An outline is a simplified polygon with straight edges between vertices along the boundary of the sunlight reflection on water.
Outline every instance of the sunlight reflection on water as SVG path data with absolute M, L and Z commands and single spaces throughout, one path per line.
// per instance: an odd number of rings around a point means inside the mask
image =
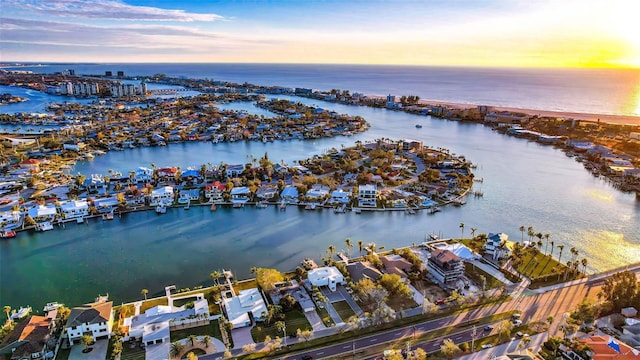
M 640 259 L 640 248 L 639 248 L 625 239 L 623 234 L 617 232 L 605 230 L 600 231 L 582 232 L 581 236 L 584 242 L 585 247 L 589 247 L 598 248 L 599 250 L 590 254 L 589 259 L 589 264 L 597 263 L 601 261 L 611 261 L 617 264 L 634 262 Z M 582 259 L 580 255 L 578 260 Z
M 591 198 L 607 202 L 612 202 L 613 198 L 612 194 L 607 193 L 603 191 L 596 189 L 588 189 L 584 192 Z

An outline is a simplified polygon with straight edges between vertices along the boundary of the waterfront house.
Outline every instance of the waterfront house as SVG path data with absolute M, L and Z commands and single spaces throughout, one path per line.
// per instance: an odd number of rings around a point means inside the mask
M 189 203 L 191 201 L 195 201 L 199 200 L 200 196 L 200 189 L 182 189 L 184 190 L 179 190 L 179 194 L 178 203 L 185 204 L 185 203 Z
M 277 195 L 278 189 L 274 186 L 260 186 L 257 191 L 256 194 L 257 197 L 263 200 L 269 200 L 275 197 L 276 193 Z
M 437 249 L 432 251 L 428 260 L 427 268 L 430 276 L 438 282 L 448 286 L 455 287 L 456 283 L 462 276 L 464 272 L 464 265 L 460 257 L 459 257 L 449 250 L 443 249 Z
M 358 186 L 358 207 L 376 207 L 377 191 L 377 186 L 374 184 L 364 184 Z
M 52 328 L 52 319 L 44 316 L 38 316 L 34 315 L 27 320 L 17 323 L 14 328 L 3 340 L 0 344 L 0 356 L 5 356 L 4 359 L 18 360 L 29 359 L 37 359 L 44 358 L 48 351 L 48 341 Z
M 418 152 L 422 150 L 423 146 L 423 142 L 418 140 L 404 139 L 401 144 L 401 148 L 403 151 Z
M 48 221 L 53 221 L 57 213 L 57 207 L 53 204 L 46 204 L 44 205 L 38 205 L 29 209 L 28 214 L 33 220 L 37 222 Z
M 595 335 L 580 340 L 580 342 L 588 346 L 589 359 L 596 360 L 603 360 L 608 359 L 623 360 L 640 359 L 640 351 L 611 336 Z M 583 358 L 574 356 L 573 359 Z
M 123 324 L 125 331 L 125 336 L 122 338 L 126 341 L 134 339 L 140 340 L 145 346 L 170 342 L 170 331 L 176 329 L 181 329 L 205 325 L 209 324 L 209 319 L 210 315 L 208 307 L 208 302 L 202 293 L 192 295 L 188 295 L 184 297 L 172 297 L 168 305 L 158 305 L 147 310 L 143 313 L 128 317 L 123 320 Z M 186 298 L 195 297 L 193 303 L 193 307 L 187 308 L 185 305 L 178 307 L 172 305 L 174 300 Z
M 383 263 L 385 272 L 391 274 L 396 274 L 404 278 L 406 278 L 409 272 L 411 272 L 413 265 L 406 259 L 400 255 L 396 254 L 388 254 L 390 255 L 380 256 L 381 263 Z
M 143 183 L 150 182 L 153 178 L 153 170 L 145 167 L 138 167 L 135 171 L 134 180 L 138 183 L 142 182 Z
M 280 195 L 280 197 L 285 203 L 290 204 L 297 204 L 298 202 L 299 193 L 298 192 L 297 187 L 290 185 L 284 188 Z
M 235 165 L 227 165 L 226 168 L 226 174 L 227 178 L 232 178 L 241 176 L 244 171 L 245 167 L 243 165 L 237 164 L 233 164 Z
M 60 203 L 59 208 L 61 215 L 63 219 L 70 219 L 83 218 L 89 215 L 89 208 L 88 203 L 86 199 L 82 199 L 80 200 L 72 200 L 64 201 Z
M 305 195 L 308 200 L 317 201 L 323 200 L 324 198 L 328 196 L 329 192 L 329 187 L 318 184 L 314 184 L 311 189 L 307 191 Z
M 80 342 L 83 335 L 88 334 L 92 335 L 95 340 L 110 338 L 113 322 L 112 301 L 107 301 L 107 297 L 98 297 L 95 302 L 72 308 L 65 326 L 65 333 L 71 346 Z
M 323 286 L 327 286 L 331 291 L 335 291 L 338 284 L 346 285 L 344 277 L 340 271 L 336 267 L 332 266 L 333 267 L 322 267 L 310 270 L 307 273 L 309 283 L 314 286 L 318 287 Z
M 260 292 L 257 288 L 250 288 L 252 289 L 241 290 L 236 297 L 232 291 L 228 291 L 224 294 L 223 299 L 224 308 L 229 322 L 232 323 L 234 328 L 252 326 L 251 317 L 256 321 L 264 321 L 264 317 L 267 312 L 267 306 Z
M 331 191 L 331 195 L 328 201 L 329 204 L 336 204 L 338 205 L 347 204 L 350 200 L 351 193 L 343 190 L 339 189 L 332 192 Z
M 171 186 L 166 186 L 153 190 L 149 198 L 149 202 L 150 206 L 155 206 L 163 204 L 163 205 L 172 204 L 174 200 L 174 188 Z
M 205 191 L 204 195 L 208 202 L 217 203 L 221 203 L 224 201 L 223 196 L 225 188 L 226 190 L 226 185 L 219 182 L 220 181 L 216 181 L 211 184 L 207 184 L 205 187 Z
M 489 233 L 486 242 L 484 246 L 485 255 L 494 261 L 500 260 L 509 256 L 509 250 L 506 245 L 508 239 L 508 235 L 504 233 L 496 233 L 498 234 Z
M 348 264 L 346 267 L 352 282 L 357 282 L 364 278 L 367 278 L 373 281 L 377 281 L 383 274 L 376 268 L 367 261 L 359 261 Z
M 22 214 L 18 211 L 5 211 L 0 213 L 0 228 L 4 230 L 10 230 L 22 226 L 23 222 L 23 218 Z
M 110 196 L 112 197 L 98 198 L 93 200 L 93 205 L 96 209 L 98 213 L 108 213 L 114 211 L 117 207 L 119 203 L 117 198 L 114 196 Z
M 35 159 L 31 158 L 32 159 L 27 159 L 19 163 L 20 168 L 25 169 L 27 169 L 34 172 L 37 172 L 40 164 L 40 160 Z
M 249 197 L 251 193 L 250 189 L 247 187 L 235 187 L 231 190 L 230 194 L 231 196 L 231 200 L 233 204 L 243 204 L 249 201 Z
M 158 177 L 161 181 L 173 181 L 177 172 L 177 168 L 173 167 L 168 167 L 170 168 L 161 168 L 157 169 L 157 173 Z

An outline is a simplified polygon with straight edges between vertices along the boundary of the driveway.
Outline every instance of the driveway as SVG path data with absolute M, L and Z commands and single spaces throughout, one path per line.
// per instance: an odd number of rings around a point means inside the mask
M 515 353 L 525 353 L 526 349 L 520 347 L 521 340 L 517 339 L 498 346 L 476 352 L 472 354 L 464 356 L 458 358 L 458 360 L 482 360 L 491 359 L 495 356 L 496 357 L 503 355 Z M 546 341 L 547 337 L 547 332 L 531 336 L 531 341 L 527 346 L 528 349 L 532 349 L 534 352 L 538 350 L 542 344 Z
M 326 329 L 326 327 L 318 314 L 315 310 L 312 311 L 308 311 L 303 313 L 311 325 L 313 329 L 314 332 Z
M 251 327 L 242 327 L 244 328 L 233 329 L 231 330 L 234 345 L 234 349 L 238 349 L 243 347 L 245 345 L 249 344 L 253 344 L 254 342 L 251 335 Z M 224 348 L 220 349 L 224 351 Z
M 341 293 L 344 299 L 349 305 L 356 314 L 358 317 L 362 317 L 364 313 L 364 312 L 353 299 L 349 293 L 347 292 L 346 288 L 341 285 L 338 285 L 337 290 L 337 291 Z
M 82 360 L 101 359 L 105 359 L 107 356 L 108 339 L 97 340 L 93 345 L 89 346 L 94 350 L 88 353 L 83 353 L 82 350 L 86 347 L 81 344 L 74 345 L 71 349 L 70 354 L 68 360 Z

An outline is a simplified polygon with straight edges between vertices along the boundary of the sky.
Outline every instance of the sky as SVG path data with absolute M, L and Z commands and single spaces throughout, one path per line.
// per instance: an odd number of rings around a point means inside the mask
M 196 62 L 373 64 L 514 67 L 640 67 L 640 0 L 408 0 L 366 1 L 330 0 L 222 0 L 0 0 L 0 62 Z

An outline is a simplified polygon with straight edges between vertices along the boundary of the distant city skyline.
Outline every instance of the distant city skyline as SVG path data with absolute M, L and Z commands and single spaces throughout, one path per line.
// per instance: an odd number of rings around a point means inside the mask
M 632 0 L 588 1 L 453 0 L 397 1 L 255 1 L 86 0 L 0 0 L 0 62 L 205 62 L 367 64 L 516 67 L 640 67 L 640 27 L 636 18 L 640 11 L 640 3 Z

